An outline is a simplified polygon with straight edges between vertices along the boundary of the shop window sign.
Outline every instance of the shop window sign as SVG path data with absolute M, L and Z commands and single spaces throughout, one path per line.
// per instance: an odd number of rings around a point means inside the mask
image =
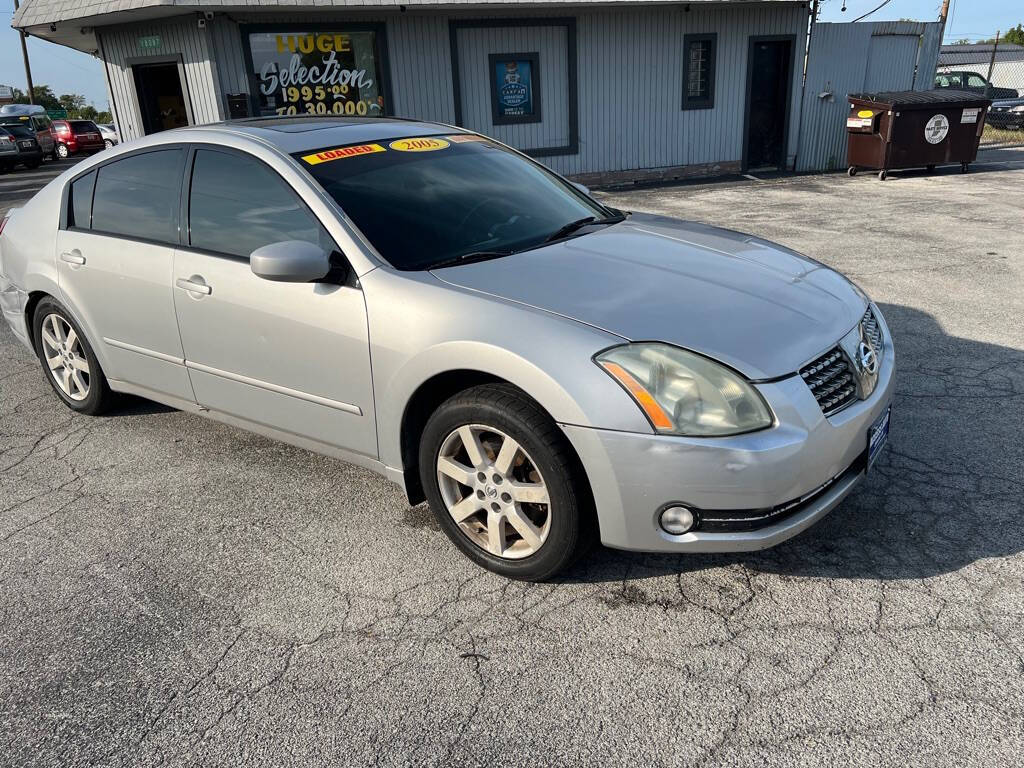
M 539 54 L 535 53 L 493 54 L 489 56 L 489 71 L 491 83 L 492 117 L 494 125 L 536 122 L 541 121 L 539 82 Z
M 254 105 L 258 115 L 287 115 L 310 114 L 349 116 L 381 116 L 387 113 L 377 32 L 369 29 L 319 28 L 298 31 L 267 29 L 248 32 L 247 37 L 251 66 L 250 76 L 254 89 Z

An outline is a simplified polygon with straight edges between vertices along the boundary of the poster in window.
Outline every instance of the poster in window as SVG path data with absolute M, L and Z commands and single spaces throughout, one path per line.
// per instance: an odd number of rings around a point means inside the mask
M 374 117 L 386 115 L 387 108 L 377 30 L 346 25 L 338 26 L 316 26 L 301 29 L 254 26 L 242 30 L 249 50 L 254 109 L 257 115 L 286 115 L 307 114 Z
M 489 58 L 492 86 L 492 110 L 493 122 L 497 125 L 540 121 L 539 66 L 538 53 L 520 53 L 516 54 L 492 54 Z

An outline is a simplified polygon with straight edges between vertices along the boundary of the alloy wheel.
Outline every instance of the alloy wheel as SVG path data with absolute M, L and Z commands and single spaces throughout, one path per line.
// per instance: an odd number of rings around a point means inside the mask
M 442 499 L 448 511 L 463 533 L 477 546 L 493 555 L 507 559 L 521 559 L 533 555 L 542 547 L 550 532 L 552 513 L 547 487 L 534 461 L 515 439 L 494 427 L 472 423 L 455 429 L 443 440 L 436 462 L 436 472 Z
M 80 340 L 75 330 L 66 319 L 54 312 L 45 317 L 42 323 L 42 344 L 45 361 L 57 385 L 63 393 L 73 400 L 82 401 L 88 397 L 90 384 L 90 368 Z
M 68 148 L 62 144 L 58 144 L 56 151 L 57 155 L 62 159 L 66 159 L 69 155 Z

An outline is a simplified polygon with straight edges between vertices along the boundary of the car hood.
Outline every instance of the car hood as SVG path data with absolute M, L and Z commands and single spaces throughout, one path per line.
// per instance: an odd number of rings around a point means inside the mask
M 646 214 L 634 214 L 623 222 L 570 239 L 503 258 L 436 270 L 432 274 L 450 284 L 507 299 L 564 316 L 634 341 L 664 341 L 724 362 L 754 380 L 792 374 L 804 363 L 829 348 L 859 322 L 867 303 L 848 279 L 817 262 L 780 245 L 728 230 Z

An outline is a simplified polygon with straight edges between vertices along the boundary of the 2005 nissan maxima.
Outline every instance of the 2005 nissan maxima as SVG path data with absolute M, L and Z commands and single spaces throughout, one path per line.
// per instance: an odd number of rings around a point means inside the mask
M 510 147 L 452 126 L 391 119 L 253 119 L 170 131 L 106 151 L 69 169 L 9 217 L 0 235 L 0 298 L 5 319 L 37 359 L 58 397 L 74 411 L 98 415 L 119 391 L 138 395 L 369 467 L 401 485 L 412 503 L 428 500 L 444 531 L 465 554 L 486 568 L 513 578 L 548 579 L 594 541 L 629 550 L 688 552 L 755 550 L 785 541 L 827 514 L 865 477 L 887 436 L 895 367 L 891 338 L 880 311 L 856 285 L 814 260 L 756 237 L 690 222 L 615 210 Z

